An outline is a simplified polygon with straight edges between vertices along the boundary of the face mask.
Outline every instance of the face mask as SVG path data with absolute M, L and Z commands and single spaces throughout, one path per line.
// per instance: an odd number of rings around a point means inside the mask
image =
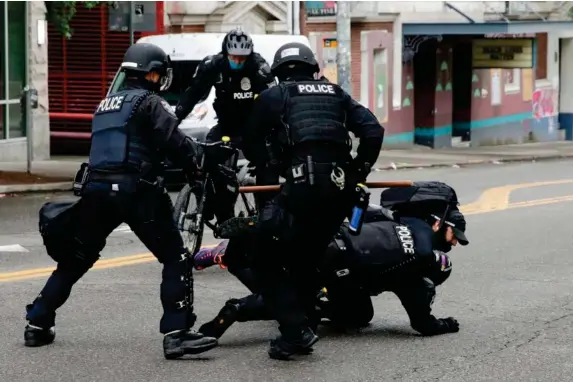
M 236 63 L 236 62 L 229 59 L 228 61 L 229 61 L 230 68 L 233 70 L 239 70 L 243 68 L 245 64 L 245 62 L 240 63 Z

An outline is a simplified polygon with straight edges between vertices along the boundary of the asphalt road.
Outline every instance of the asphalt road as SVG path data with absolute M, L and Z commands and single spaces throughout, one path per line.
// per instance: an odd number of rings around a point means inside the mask
M 147 252 L 129 231 L 114 232 L 103 254 L 104 259 L 111 262 L 91 271 L 75 288 L 69 301 L 58 313 L 56 343 L 45 348 L 31 349 L 23 347 L 24 307 L 41 289 L 50 270 L 23 271 L 51 267 L 53 263 L 44 252 L 37 234 L 37 211 L 45 200 L 71 197 L 64 194 L 5 197 L 0 200 L 0 331 L 0 381 L 270 381 L 567 381 L 573 371 L 573 281 L 572 234 L 570 220 L 573 210 L 573 161 L 546 162 L 374 173 L 370 180 L 442 180 L 455 187 L 467 213 L 469 246 L 452 250 L 453 275 L 439 290 L 433 312 L 439 317 L 455 316 L 462 327 L 459 333 L 428 338 L 419 337 L 410 329 L 407 317 L 397 298 L 389 294 L 375 298 L 376 315 L 371 326 L 356 335 L 329 334 L 325 327 L 314 354 L 291 362 L 271 361 L 266 354 L 268 340 L 276 334 L 276 324 L 269 322 L 237 324 L 220 341 L 220 347 L 199 357 L 176 361 L 164 361 L 158 330 L 160 266 L 148 256 L 142 261 L 129 260 L 113 263 L 113 259 Z M 196 274 L 196 307 L 200 324 L 215 315 L 226 299 L 246 295 L 246 290 L 225 271 L 214 267 Z M 207 238 L 205 244 L 215 244 L 213 238 Z

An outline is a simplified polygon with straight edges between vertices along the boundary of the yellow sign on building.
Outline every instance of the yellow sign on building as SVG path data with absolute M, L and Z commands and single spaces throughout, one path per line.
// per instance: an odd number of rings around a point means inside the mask
M 474 39 L 472 46 L 472 68 L 503 68 L 507 69 L 514 68 L 533 68 L 533 39 Z

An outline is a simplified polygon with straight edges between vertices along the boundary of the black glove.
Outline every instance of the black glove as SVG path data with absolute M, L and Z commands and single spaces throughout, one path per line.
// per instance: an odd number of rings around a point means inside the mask
M 347 180 L 353 189 L 358 183 L 363 183 L 366 181 L 367 177 L 371 170 L 370 164 L 354 160 L 350 167 L 350 172 L 348 175 Z

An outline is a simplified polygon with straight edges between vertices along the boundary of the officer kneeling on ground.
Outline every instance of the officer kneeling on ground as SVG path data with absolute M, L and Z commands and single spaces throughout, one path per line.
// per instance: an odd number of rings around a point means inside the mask
M 373 319 L 374 312 L 371 297 L 386 291 L 394 292 L 400 299 L 409 316 L 412 327 L 423 335 L 435 335 L 459 331 L 458 322 L 452 318 L 435 318 L 431 313 L 436 287 L 444 283 L 450 275 L 452 267 L 450 259 L 445 253 L 458 243 L 465 246 L 469 243 L 464 233 L 466 225 L 463 215 L 457 209 L 450 212 L 442 224 L 437 214 L 433 214 L 425 221 L 418 218 L 404 217 L 395 222 L 388 210 L 370 206 L 360 236 L 349 235 L 348 224 L 343 224 L 338 235 L 331 241 L 320 269 L 322 283 L 326 288 L 326 293 L 321 291 L 316 302 L 320 317 L 328 319 L 339 328 L 356 328 L 365 326 Z M 253 294 L 243 298 L 229 300 L 214 319 L 204 324 L 200 330 L 207 335 L 219 338 L 236 321 L 242 322 L 271 319 L 260 294 Z M 215 250 L 222 256 L 226 242 L 222 242 Z M 243 234 L 249 234 L 248 227 Z
M 26 307 L 28 324 L 25 330 L 25 346 L 42 346 L 53 342 L 56 311 L 68 298 L 74 285 L 97 261 L 110 233 L 122 223 L 127 223 L 138 237 L 163 265 L 162 280 L 160 293 L 163 311 L 159 329 L 164 335 L 163 343 L 165 357 L 170 359 L 206 351 L 217 345 L 217 339 L 190 330 L 196 319 L 193 309 L 193 281 L 188 253 L 172 218 L 172 206 L 170 198 L 162 184 L 161 175 L 165 156 L 183 168 L 188 177 L 193 178 L 197 171 L 195 146 L 178 128 L 179 122 L 167 102 L 156 94 L 168 80 L 169 58 L 162 49 L 152 44 L 139 43 L 131 46 L 125 54 L 121 67 L 127 79 L 122 89 L 101 101 L 94 114 L 89 162 L 86 172 L 76 177 L 85 179 L 77 193 L 81 195 L 80 200 L 63 208 L 57 203 L 47 203 L 40 212 L 40 229 L 49 254 L 58 262 L 57 267 L 36 299 Z
M 318 304 L 321 311 L 321 316 L 328 319 L 337 326 L 344 328 L 359 327 L 367 325 L 373 317 L 374 313 L 371 297 L 387 291 L 395 293 L 401 301 L 409 317 L 412 328 L 421 334 L 428 336 L 459 331 L 459 324 L 453 317 L 436 319 L 431 313 L 436 287 L 444 283 L 451 274 L 452 264 L 446 252 L 459 243 L 464 246 L 469 243 L 465 235 L 465 219 L 459 210 L 453 210 L 446 217 L 443 223 L 437 214 L 432 214 L 426 221 L 416 218 L 408 217 L 400 218 L 398 222 L 382 220 L 365 224 L 360 236 L 350 236 L 347 227 L 343 226 L 340 233 L 330 245 L 325 258 L 325 263 L 321 270 L 326 289 L 326 299 L 321 299 Z
M 269 352 L 270 358 L 285 359 L 294 354 L 308 354 L 318 338 L 310 326 L 314 314 L 317 285 L 316 270 L 320 257 L 352 207 L 355 185 L 365 180 L 370 171 L 371 164 L 377 160 L 382 144 L 384 130 L 372 113 L 356 102 L 339 86 L 317 78 L 319 67 L 311 48 L 299 43 L 287 43 L 277 50 L 272 69 L 280 81 L 280 85 L 263 91 L 255 102 L 255 110 L 244 141 L 244 153 L 246 158 L 257 167 L 264 167 L 271 161 L 266 142 L 276 142 L 273 148 L 279 172 L 286 180 L 279 195 L 261 208 L 254 238 L 252 263 L 260 291 L 273 318 L 279 322 L 281 336 L 272 342 Z M 353 132 L 360 140 L 356 158 L 352 158 L 349 132 Z

